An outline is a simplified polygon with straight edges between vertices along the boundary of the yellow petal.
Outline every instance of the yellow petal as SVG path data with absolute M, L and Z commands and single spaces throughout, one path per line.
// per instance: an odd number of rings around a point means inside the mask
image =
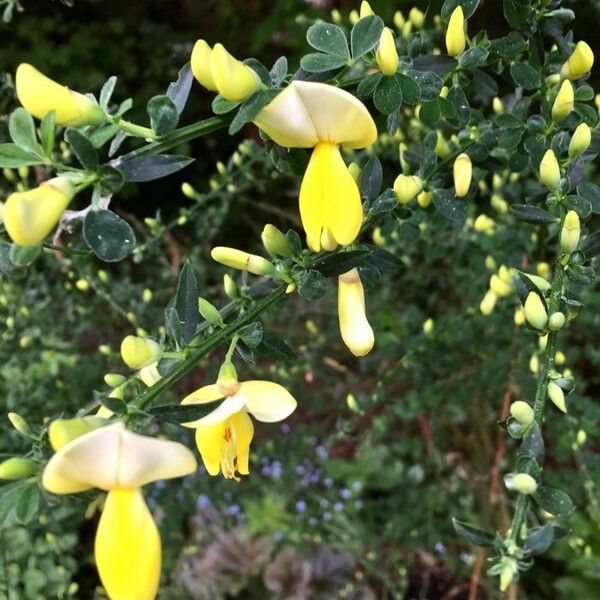
M 139 375 L 141 380 L 147 387 L 151 387 L 161 379 L 162 377 L 158 369 L 158 362 L 155 362 L 139 370 Z
M 355 356 L 364 356 L 371 350 L 374 344 L 374 334 L 366 316 L 365 309 L 364 290 L 357 269 L 352 270 L 340 276 L 338 282 L 338 311 L 340 331 L 343 340 L 346 345 Z
M 102 122 L 105 118 L 102 110 L 94 101 L 82 94 L 70 90 L 66 87 L 57 83 L 44 75 L 31 65 L 24 63 L 17 68 L 15 80 L 17 93 L 20 102 L 28 112 L 39 119 L 43 118 L 48 112 L 55 111 L 56 124 L 68 126 L 80 126 L 96 124 Z
M 196 430 L 195 438 L 197 446 L 203 461 L 205 468 L 210 475 L 214 476 L 219 474 L 226 426 L 226 422 L 223 421 L 218 423 L 209 425 L 199 425 Z
M 264 422 L 275 422 L 280 421 L 286 418 L 295 410 L 297 403 L 291 394 L 282 386 L 274 382 L 258 380 L 247 381 L 242 383 L 238 395 L 245 397 L 245 408 L 258 420 Z
M 195 43 L 191 57 L 191 66 L 192 72 L 197 81 L 207 89 L 211 91 L 218 91 L 212 74 L 211 63 L 212 50 L 205 40 L 200 39 Z
M 16 192 L 10 195 L 6 201 L 4 209 L 4 221 L 7 232 L 15 244 L 23 246 L 29 246 L 38 244 L 55 228 L 61 216 L 73 197 L 73 187 L 64 177 L 57 177 L 42 183 L 39 187 L 23 192 Z
M 220 389 L 220 387 L 216 384 L 210 384 L 196 390 L 184 398 L 181 402 L 181 404 L 201 404 L 213 402 L 223 398 L 224 394 Z
M 556 122 L 563 120 L 572 112 L 574 105 L 574 90 L 570 80 L 564 80 L 555 99 L 552 109 L 552 119 Z
M 227 420 L 230 416 L 243 408 L 244 404 L 244 399 L 238 392 L 238 394 L 228 397 L 216 408 L 211 412 L 205 416 L 194 421 L 182 423 L 183 426 L 191 428 L 195 428 L 202 425 L 212 425 Z
M 165 440 L 161 440 L 136 434 L 125 429 L 121 422 L 93 431 L 77 438 L 63 447 L 50 459 L 44 471 L 42 481 L 45 488 L 52 493 L 59 494 L 73 493 L 94 487 L 106 490 L 139 487 L 152 481 L 183 476 L 196 471 L 196 461 L 192 453 L 182 444 Z
M 363 218 L 362 207 L 358 187 L 348 170 L 337 147 L 328 143 L 319 143 L 314 150 L 302 182 L 300 192 L 300 212 L 303 225 L 307 235 L 307 243 L 315 252 L 321 249 L 323 229 L 328 229 L 328 234 L 336 243 L 344 245 L 352 243 L 358 234 Z
M 109 492 L 98 526 L 95 542 L 95 556 L 97 568 L 103 585 L 111 600 L 154 600 L 157 594 L 161 568 L 161 542 L 158 529 L 139 489 L 118 489 Z
M 378 138 L 375 124 L 365 105 L 351 94 L 334 86 L 316 82 L 294 81 L 259 113 L 254 122 L 260 128 L 279 145 L 286 147 L 312 147 L 322 140 L 350 148 L 363 148 L 373 143 Z
M 237 459 L 236 466 L 239 473 L 245 475 L 249 474 L 249 449 L 254 433 L 254 427 L 251 419 L 246 411 L 243 410 L 231 416 L 229 420 L 230 426 L 235 430 Z
M 257 90 L 261 85 L 260 79 L 255 71 L 235 58 L 226 50 L 222 44 L 216 43 L 213 49 L 211 57 L 211 71 L 214 82 L 219 92 L 224 98 L 235 102 L 244 100 Z

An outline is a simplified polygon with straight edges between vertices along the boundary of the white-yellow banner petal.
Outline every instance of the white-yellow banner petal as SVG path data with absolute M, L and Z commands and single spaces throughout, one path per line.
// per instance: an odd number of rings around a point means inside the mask
M 52 493 L 61 494 L 72 493 L 93 487 L 108 490 L 119 488 L 136 488 L 152 481 L 183 476 L 196 470 L 196 461 L 191 451 L 181 444 L 165 440 L 161 440 L 136 434 L 125 429 L 121 422 L 110 426 L 101 428 L 77 438 L 62 448 L 50 459 L 44 471 L 42 481 L 45 488 Z
M 275 422 L 280 421 L 286 418 L 295 410 L 297 403 L 291 394 L 282 386 L 273 382 L 258 380 L 250 380 L 242 383 L 238 393 L 245 398 L 245 405 L 247 410 L 258 420 L 264 422 Z
M 373 143 L 377 136 L 376 126 L 370 114 L 362 102 L 348 92 L 324 83 L 301 81 L 294 81 L 259 113 L 254 122 L 278 144 L 285 147 L 311 147 L 322 141 L 343 145 L 349 148 L 363 148 Z
M 200 404 L 213 402 L 218 400 L 224 398 L 225 394 L 220 390 L 219 386 L 215 383 L 203 387 L 196 390 L 184 398 L 181 402 L 181 404 Z
M 226 420 L 233 414 L 242 409 L 244 405 L 244 399 L 239 393 L 235 395 L 226 398 L 217 408 L 207 415 L 195 421 L 182 423 L 183 426 L 193 428 L 203 425 L 212 425 Z
M 154 600 L 157 594 L 161 568 L 161 543 L 158 529 L 139 489 L 117 489 L 108 494 L 98 527 L 95 542 L 95 555 L 97 567 L 102 583 L 111 600 Z

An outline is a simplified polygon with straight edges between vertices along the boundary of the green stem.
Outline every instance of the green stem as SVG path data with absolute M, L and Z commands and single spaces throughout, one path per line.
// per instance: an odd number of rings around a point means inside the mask
M 156 139 L 156 133 L 152 129 L 138 125 L 122 119 L 120 119 L 115 123 L 121 130 L 130 134 L 136 137 L 147 139 Z
M 193 369 L 201 359 L 240 329 L 254 321 L 256 317 L 283 297 L 287 286 L 279 287 L 257 302 L 235 321 L 229 324 L 223 329 L 211 335 L 196 345 L 185 359 L 161 379 L 131 402 L 132 406 L 142 409 L 164 391 L 171 387 Z

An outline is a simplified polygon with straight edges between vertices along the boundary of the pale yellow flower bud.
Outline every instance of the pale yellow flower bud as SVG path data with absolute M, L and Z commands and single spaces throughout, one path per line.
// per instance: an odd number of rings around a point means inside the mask
M 494 274 L 490 277 L 489 286 L 490 290 L 497 296 L 500 297 L 506 297 L 510 295 L 513 291 L 513 287 L 512 282 L 510 283 L 503 281 L 498 275 Z
M 373 15 L 375 14 L 370 5 L 368 1 L 364 0 L 361 3 L 360 8 L 360 12 L 359 14 L 360 18 L 364 18 L 364 17 Z
M 394 39 L 391 29 L 384 27 L 381 34 L 378 47 L 376 53 L 376 57 L 377 63 L 381 71 L 386 75 L 390 76 L 395 74 L 399 63 L 399 58 Z
M 75 286 L 79 291 L 84 292 L 88 291 L 90 286 L 89 283 L 86 279 L 80 278 L 82 279 L 78 279 L 75 283 Z
M 255 71 L 232 56 L 225 48 L 222 44 L 216 43 L 212 51 L 211 58 L 211 73 L 215 84 L 221 96 L 231 101 L 236 102 L 244 100 L 255 92 L 262 85 L 258 75 Z
M 502 100 L 497 96 L 493 98 L 492 103 L 492 107 L 495 114 L 501 114 L 504 112 L 504 108 Z
M 7 459 L 0 463 L 0 480 L 20 480 L 32 476 L 38 469 L 38 464 L 31 459 L 20 457 L 13 457 Z
M 564 393 L 561 387 L 553 381 L 549 381 L 547 390 L 548 396 L 553 403 L 561 412 L 566 413 L 567 411 L 565 400 Z
M 359 14 L 357 10 L 353 9 L 350 13 L 349 15 L 349 19 L 351 24 L 354 25 L 357 23 L 360 18 Z
M 394 13 L 393 17 L 393 21 L 395 26 L 398 30 L 402 29 L 406 21 L 401 11 L 399 10 Z
M 563 327 L 565 322 L 565 315 L 561 312 L 555 312 L 549 316 L 548 327 L 551 331 L 556 331 Z
M 15 244 L 22 246 L 31 246 L 40 243 L 54 228 L 74 195 L 74 189 L 69 180 L 64 177 L 57 177 L 42 183 L 39 187 L 23 192 L 16 192 L 10 195 L 6 201 L 4 208 L 4 222 L 7 232 Z
M 423 191 L 417 195 L 417 201 L 418 205 L 422 208 L 427 208 L 431 204 L 433 197 L 433 192 Z
M 572 112 L 574 105 L 574 92 L 572 84 L 569 80 L 564 80 L 556 97 L 552 109 L 552 117 L 553 121 L 558 122 L 564 119 Z
M 247 271 L 256 275 L 271 275 L 274 271 L 274 265 L 263 257 L 245 252 L 237 249 L 226 247 L 215 247 L 211 252 L 211 256 L 215 261 L 227 266 L 243 271 Z
M 515 310 L 514 317 L 514 321 L 515 325 L 520 326 L 522 326 L 525 322 L 525 316 L 524 311 L 522 307 L 517 307 Z
M 459 5 L 454 10 L 451 15 L 446 33 L 446 44 L 448 54 L 452 56 L 459 56 L 464 50 L 466 45 L 465 30 L 465 21 L 462 7 Z
M 109 387 L 113 388 L 121 386 L 126 381 L 126 377 L 120 374 L 114 373 L 107 373 L 104 377 L 104 381 Z
M 224 327 L 225 324 L 221 315 L 217 308 L 211 303 L 207 300 L 201 297 L 198 300 L 198 305 L 199 311 L 202 317 L 207 321 L 213 325 L 219 327 Z
M 581 230 L 580 227 L 580 221 L 578 213 L 570 209 L 567 213 L 564 220 L 560 235 L 560 243 L 561 251 L 567 254 L 574 252 L 577 248 L 579 244 Z
M 107 423 L 106 419 L 97 417 L 81 417 L 83 418 L 65 419 L 58 419 L 51 422 L 48 431 L 48 436 L 50 444 L 55 451 L 57 451 L 70 442 L 79 437 L 103 426 Z
M 576 438 L 576 442 L 578 446 L 582 446 L 586 443 L 587 437 L 587 433 L 583 430 L 579 430 L 577 433 Z
M 289 257 L 293 255 L 293 250 L 285 234 L 272 224 L 266 224 L 262 232 L 261 237 L 263 245 L 267 252 L 272 256 L 278 256 Z
M 489 316 L 493 311 L 495 307 L 498 298 L 496 294 L 492 290 L 488 290 L 484 296 L 480 304 L 480 312 L 485 316 Z
M 523 401 L 516 401 L 511 404 L 510 409 L 510 413 L 514 419 L 518 421 L 521 425 L 528 426 L 533 422 L 534 418 L 534 413 L 533 409 L 530 405 Z
M 591 128 L 585 123 L 581 123 L 576 129 L 570 141 L 568 150 L 568 154 L 571 159 L 578 156 L 587 150 L 591 142 Z
M 425 18 L 425 14 L 416 7 L 414 7 L 409 11 L 409 15 L 408 17 L 410 21 L 416 29 L 422 28 Z
M 98 124 L 105 120 L 104 112 L 95 101 L 82 94 L 75 92 L 45 76 L 31 65 L 24 63 L 17 68 L 15 80 L 17 94 L 20 102 L 27 111 L 38 119 L 43 119 L 49 112 L 54 111 L 57 125 L 77 127 Z
M 507 487 L 512 490 L 517 492 L 521 494 L 529 495 L 534 493 L 537 489 L 538 485 L 535 479 L 530 475 L 526 473 L 516 473 L 511 479 L 509 484 L 507 481 Z
M 473 228 L 476 232 L 481 233 L 489 234 L 493 233 L 495 225 L 495 221 L 491 218 L 484 214 L 480 214 L 475 220 L 473 224 Z
M 25 436 L 31 436 L 32 432 L 30 427 L 23 417 L 17 413 L 13 412 L 8 412 L 8 418 L 11 423 L 16 430 L 20 433 Z
M 417 176 L 411 176 L 400 174 L 395 180 L 393 188 L 397 198 L 401 204 L 406 204 L 412 200 L 422 189 L 422 180 Z
M 457 197 L 463 197 L 467 195 L 471 183 L 472 175 L 472 164 L 469 156 L 465 153 L 461 153 L 455 159 L 453 167 L 453 172 L 455 192 Z
M 535 374 L 538 372 L 539 368 L 539 359 L 538 355 L 534 353 L 531 357 L 529 363 L 529 368 L 532 373 Z
M 136 369 L 140 369 L 152 363 L 157 361 L 161 358 L 163 351 L 161 345 L 152 340 L 129 335 L 123 339 L 120 350 L 122 359 L 129 367 Z
M 223 284 L 224 290 L 226 294 L 230 299 L 234 299 L 238 298 L 238 291 L 235 282 L 231 276 L 226 273 L 223 278 Z
M 499 587 L 501 592 L 505 592 L 509 587 L 518 571 L 517 565 L 515 559 L 506 558 L 505 561 L 504 567 L 501 572 L 500 575 Z
M 437 136 L 436 145 L 434 149 L 434 153 L 441 158 L 447 158 L 451 152 L 449 147 L 440 130 L 436 131 Z
M 552 149 L 546 151 L 540 164 L 540 169 L 539 171 L 541 183 L 551 190 L 556 190 L 559 185 L 561 176 L 559 164 Z
M 537 265 L 536 269 L 538 274 L 542 277 L 547 280 L 551 277 L 551 272 L 550 265 L 546 262 L 539 262 Z
M 534 292 L 530 292 L 528 295 L 524 304 L 525 317 L 528 323 L 533 327 L 537 329 L 542 330 L 546 327 L 548 319 L 547 311 L 539 295 Z
M 566 357 L 564 353 L 558 350 L 555 354 L 555 364 L 558 366 L 564 365 L 566 361 Z
M 594 55 L 592 50 L 588 44 L 583 41 L 579 41 L 571 55 L 561 68 L 561 75 L 570 79 L 578 79 L 590 71 L 594 62 Z
M 356 268 L 338 277 L 338 311 L 340 331 L 344 342 L 354 356 L 363 356 L 370 352 L 373 347 L 375 340 L 373 331 L 367 319 L 365 307 L 364 289 Z
M 331 16 L 333 23 L 338 24 L 342 23 L 342 17 L 340 11 L 334 8 L 331 12 Z

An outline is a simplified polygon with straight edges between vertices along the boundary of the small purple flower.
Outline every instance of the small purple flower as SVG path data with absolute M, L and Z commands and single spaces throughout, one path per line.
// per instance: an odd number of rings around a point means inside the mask
M 208 496 L 204 494 L 202 494 L 197 498 L 196 505 L 197 509 L 200 510 L 207 508 L 211 506 L 211 502 Z
M 349 489 L 345 488 L 340 491 L 340 495 L 343 499 L 348 500 L 352 497 L 352 493 Z
M 363 508 L 364 504 L 365 503 L 361 500 L 359 499 L 354 502 L 354 508 L 358 510 L 360 510 Z
M 328 521 L 332 520 L 333 516 L 332 513 L 327 511 L 328 512 L 323 513 L 323 519 L 324 521 Z
M 332 487 L 334 483 L 332 479 L 328 477 L 324 480 L 324 484 L 326 488 L 330 488 Z
M 322 498 L 319 503 L 321 508 L 326 508 L 329 506 L 329 502 L 327 499 L 323 498 Z
M 334 510 L 337 512 L 342 512 L 344 509 L 344 504 L 340 502 L 336 502 L 333 506 Z
M 435 545 L 435 549 L 437 553 L 444 554 L 446 551 L 446 547 L 443 543 L 439 542 Z
M 228 515 L 234 516 L 240 513 L 241 509 L 240 505 L 234 504 L 230 506 L 229 506 L 226 511 Z
M 306 508 L 306 504 L 303 500 L 299 500 L 296 504 L 295 506 L 296 510 L 298 513 L 302 513 L 305 512 Z
M 273 533 L 272 537 L 275 542 L 278 542 L 282 540 L 284 536 L 282 532 L 278 531 L 277 531 Z
M 281 431 L 284 435 L 288 435 L 291 431 L 291 428 L 289 424 L 287 423 L 282 423 L 280 427 Z
M 316 526 L 318 524 L 318 520 L 314 517 L 310 517 L 308 523 L 312 526 Z

